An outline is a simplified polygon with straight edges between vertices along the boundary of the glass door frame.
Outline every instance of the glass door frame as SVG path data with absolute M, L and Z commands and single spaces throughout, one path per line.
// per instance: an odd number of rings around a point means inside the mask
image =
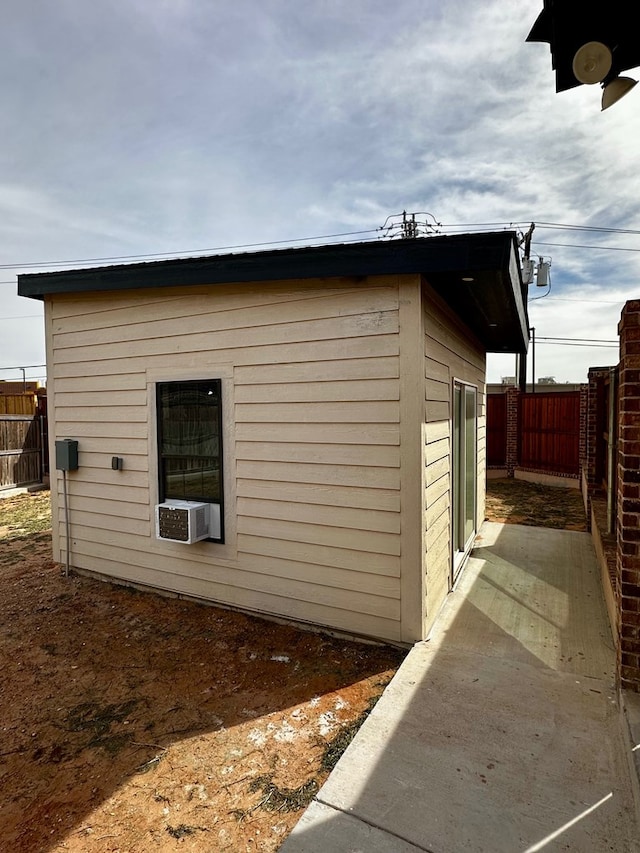
M 451 514 L 452 526 L 451 585 L 454 585 L 472 548 L 477 531 L 478 450 L 477 446 L 478 426 L 477 406 L 478 400 L 478 385 L 462 380 L 454 379 L 452 383 L 451 460 Z

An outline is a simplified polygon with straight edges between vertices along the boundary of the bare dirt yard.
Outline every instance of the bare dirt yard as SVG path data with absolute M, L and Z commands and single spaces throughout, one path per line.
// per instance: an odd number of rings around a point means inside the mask
M 70 575 L 52 560 L 48 491 L 0 499 L 0 850 L 15 853 L 139 853 L 277 851 L 402 662 L 403 650 L 332 638 L 221 609 Z
M 584 505 L 581 493 L 576 489 L 543 485 L 513 478 L 488 479 L 487 486 L 485 518 L 489 521 L 537 526 L 578 531 L 587 531 Z
M 52 560 L 48 491 L 0 499 L 0 850 L 15 853 L 138 853 L 277 851 L 383 691 L 404 657 L 402 650 L 333 638 L 226 610 L 126 588 L 70 574 Z M 486 518 L 493 521 L 585 530 L 584 508 L 579 492 L 510 479 L 488 481 Z

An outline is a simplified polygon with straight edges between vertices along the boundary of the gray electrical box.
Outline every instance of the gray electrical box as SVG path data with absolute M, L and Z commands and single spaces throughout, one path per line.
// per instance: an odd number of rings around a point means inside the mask
M 71 439 L 65 439 L 61 440 L 56 440 L 55 444 L 56 470 L 69 471 L 78 469 L 78 441 Z

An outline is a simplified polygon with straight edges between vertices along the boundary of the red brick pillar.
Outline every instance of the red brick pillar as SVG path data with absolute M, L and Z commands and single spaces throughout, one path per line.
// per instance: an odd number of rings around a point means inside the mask
M 620 684 L 623 688 L 640 692 L 640 300 L 631 300 L 624 306 L 618 330 L 620 337 L 619 392 L 618 478 L 616 579 L 621 596 L 619 663 Z
M 579 465 L 581 471 L 586 462 L 587 449 L 587 421 L 588 399 L 588 384 L 580 384 L 580 424 L 579 447 Z
M 506 458 L 505 460 L 507 477 L 514 477 L 514 473 L 518 463 L 518 431 L 519 409 L 519 398 L 520 392 L 518 386 L 508 386 L 506 390 Z
M 604 460 L 598 460 L 598 443 L 605 426 L 604 395 L 605 381 L 609 375 L 611 368 L 590 368 L 588 372 L 588 378 L 585 420 L 585 447 L 584 458 L 581 462 L 585 469 L 587 492 L 586 498 L 587 522 L 589 529 L 591 525 L 591 511 L 592 497 L 600 490 L 603 474 L 600 469 Z M 582 395 L 581 397 L 581 419 L 582 417 Z

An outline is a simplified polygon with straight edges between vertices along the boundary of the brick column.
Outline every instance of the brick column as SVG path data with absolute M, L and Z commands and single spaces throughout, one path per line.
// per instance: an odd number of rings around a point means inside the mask
M 621 596 L 619 670 L 621 687 L 640 692 L 640 300 L 631 300 L 624 306 L 618 330 L 620 335 L 619 391 L 618 477 L 616 580 Z
M 587 420 L 588 398 L 588 384 L 580 384 L 580 424 L 579 447 L 579 465 L 581 472 L 586 463 L 587 447 Z
M 506 390 L 506 458 L 505 460 L 507 477 L 514 477 L 514 473 L 518 463 L 518 431 L 519 409 L 519 399 L 520 391 L 517 386 L 508 386 Z
M 601 474 L 598 470 L 597 457 L 597 450 L 599 438 L 599 432 L 603 429 L 604 419 L 603 403 L 604 397 L 604 384 L 610 372 L 610 368 L 589 368 L 588 375 L 587 394 L 584 431 L 584 438 L 585 444 L 583 461 L 581 447 L 581 464 L 585 467 L 587 490 L 586 500 L 587 518 L 587 524 L 590 530 L 591 524 L 591 512 L 592 498 L 601 487 Z M 581 394 L 581 420 L 582 418 L 582 392 Z

